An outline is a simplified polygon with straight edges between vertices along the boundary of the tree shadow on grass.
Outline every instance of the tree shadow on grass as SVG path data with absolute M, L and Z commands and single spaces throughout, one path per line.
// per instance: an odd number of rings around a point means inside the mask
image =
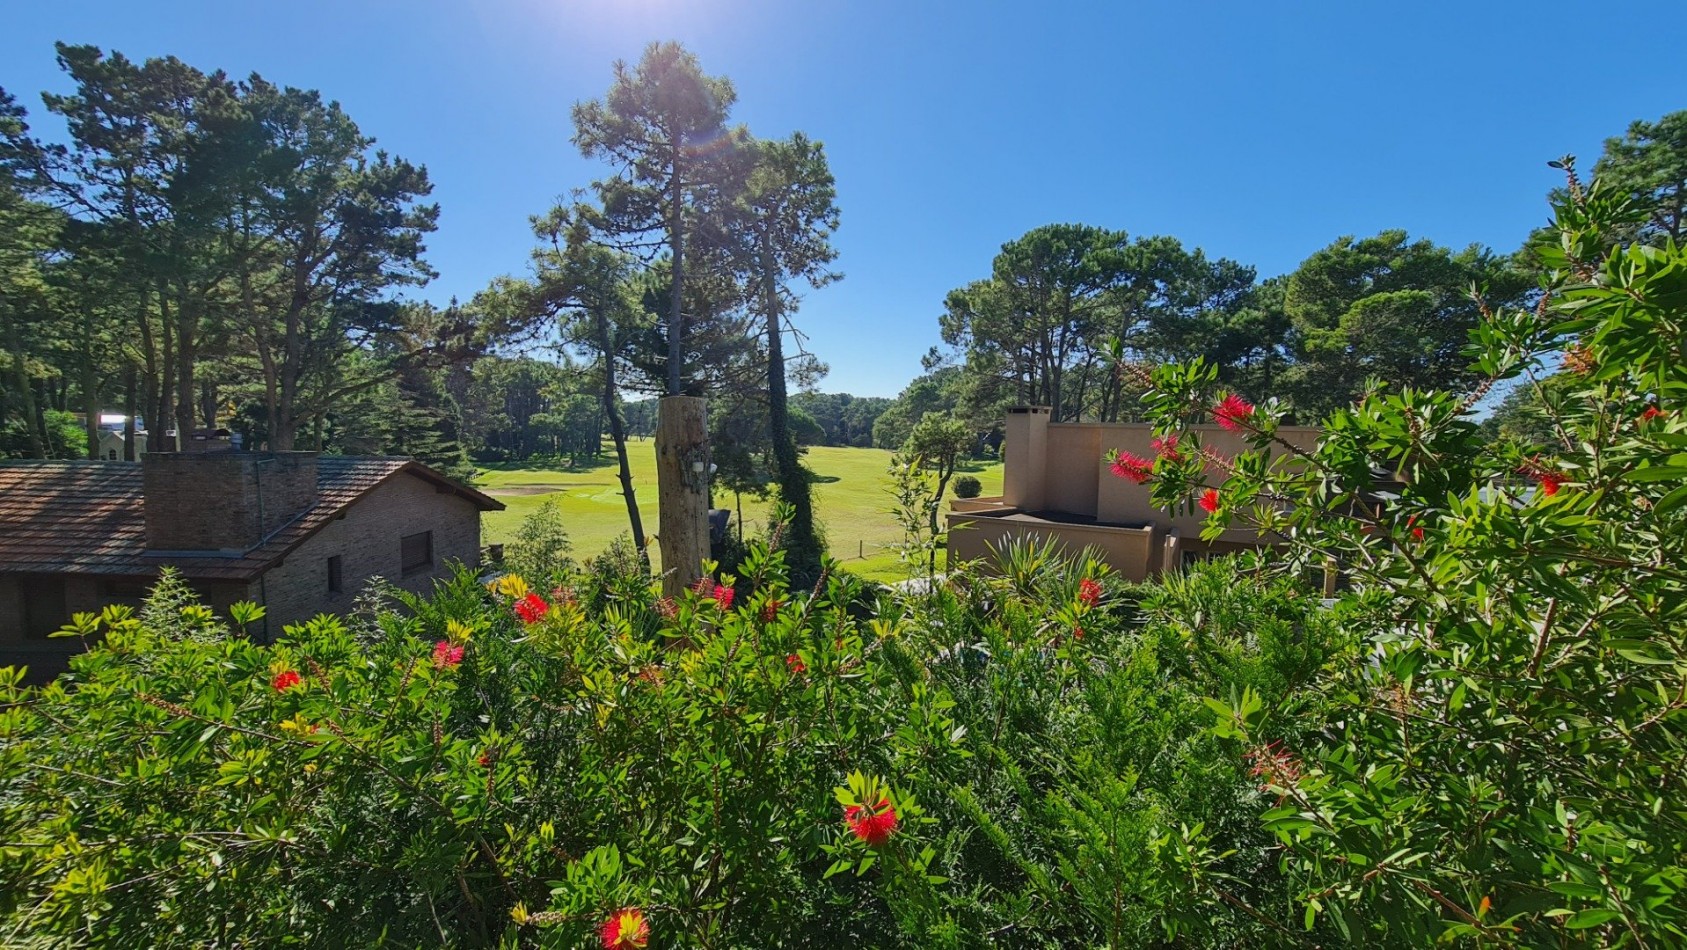
M 599 456 L 580 460 L 578 464 L 572 464 L 568 457 L 537 456 L 522 460 L 490 463 L 475 463 L 478 470 L 488 472 L 542 472 L 575 474 L 592 472 L 616 466 L 617 462 L 612 451 Z

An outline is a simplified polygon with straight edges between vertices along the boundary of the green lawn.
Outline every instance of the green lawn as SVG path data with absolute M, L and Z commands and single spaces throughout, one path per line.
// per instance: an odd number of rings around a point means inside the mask
M 888 546 L 902 538 L 890 511 L 890 452 L 876 449 L 813 447 L 806 452 L 807 463 L 820 479 L 816 487 L 817 510 L 833 555 L 852 571 L 877 580 L 900 580 L 900 568 Z M 576 557 L 588 557 L 600 551 L 629 527 L 613 464 L 607 460 L 577 469 L 539 464 L 492 465 L 483 471 L 477 486 L 505 503 L 509 510 L 486 514 L 483 523 L 487 542 L 507 541 L 525 517 L 547 499 L 559 500 Z M 634 480 L 647 533 L 654 533 L 657 525 L 654 442 L 645 438 L 628 445 Z M 969 463 L 964 467 L 982 481 L 984 495 L 999 494 L 1002 482 L 1001 463 Z M 747 497 L 743 499 L 747 538 L 760 531 L 766 520 L 766 503 Z M 717 504 L 732 505 L 732 497 L 717 498 Z

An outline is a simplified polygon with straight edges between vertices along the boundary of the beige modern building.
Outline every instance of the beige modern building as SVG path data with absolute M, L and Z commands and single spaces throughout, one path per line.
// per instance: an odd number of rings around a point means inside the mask
M 1053 539 L 1075 554 L 1090 545 L 1102 551 L 1112 567 L 1128 579 L 1140 581 L 1178 567 L 1190 559 L 1260 547 L 1267 542 L 1250 529 L 1233 529 L 1211 542 L 1200 540 L 1204 512 L 1176 514 L 1154 507 L 1150 487 L 1112 475 L 1105 457 L 1110 448 L 1153 459 L 1152 428 L 1146 424 L 1050 423 L 1049 409 L 1040 406 L 1009 409 L 1004 442 L 1004 487 L 1002 496 L 953 501 L 949 518 L 949 563 L 993 559 L 993 551 L 1011 537 Z M 1226 458 L 1249 448 L 1244 436 L 1213 425 L 1191 427 L 1203 445 Z M 1281 427 L 1277 435 L 1289 444 L 1308 451 L 1315 447 L 1320 431 L 1316 427 Z M 1211 484 L 1222 482 L 1222 473 L 1212 471 Z

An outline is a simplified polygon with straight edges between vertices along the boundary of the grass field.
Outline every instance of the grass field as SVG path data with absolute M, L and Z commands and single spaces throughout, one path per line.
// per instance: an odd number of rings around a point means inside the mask
M 805 459 L 820 481 L 815 485 L 817 512 L 833 555 L 855 573 L 877 580 L 901 580 L 900 568 L 889 545 L 901 540 L 901 532 L 891 514 L 889 463 L 892 453 L 879 449 L 815 447 L 808 449 Z M 525 517 L 549 498 L 559 502 L 576 558 L 598 554 L 617 536 L 628 532 L 627 516 L 610 456 L 599 463 L 571 470 L 554 462 L 488 466 L 482 473 L 477 486 L 507 504 L 507 511 L 486 514 L 483 523 L 487 543 L 507 541 Z M 647 533 L 655 533 L 657 524 L 654 441 L 643 439 L 628 444 L 634 484 Z M 980 479 L 985 496 L 1000 493 L 1002 480 L 1001 463 L 967 463 L 963 468 Z M 767 503 L 746 496 L 743 500 L 746 538 L 758 534 L 766 523 Z M 731 505 L 732 497 L 717 498 L 717 504 Z

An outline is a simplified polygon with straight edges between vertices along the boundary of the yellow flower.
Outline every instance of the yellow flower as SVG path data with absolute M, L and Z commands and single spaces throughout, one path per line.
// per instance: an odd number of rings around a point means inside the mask
M 474 632 L 472 627 L 454 619 L 447 621 L 446 630 L 447 639 L 456 644 L 462 644 L 468 642 Z
M 524 597 L 529 591 L 529 587 L 523 578 L 516 574 L 511 573 L 504 575 L 489 583 L 488 587 L 493 593 L 517 599 Z

